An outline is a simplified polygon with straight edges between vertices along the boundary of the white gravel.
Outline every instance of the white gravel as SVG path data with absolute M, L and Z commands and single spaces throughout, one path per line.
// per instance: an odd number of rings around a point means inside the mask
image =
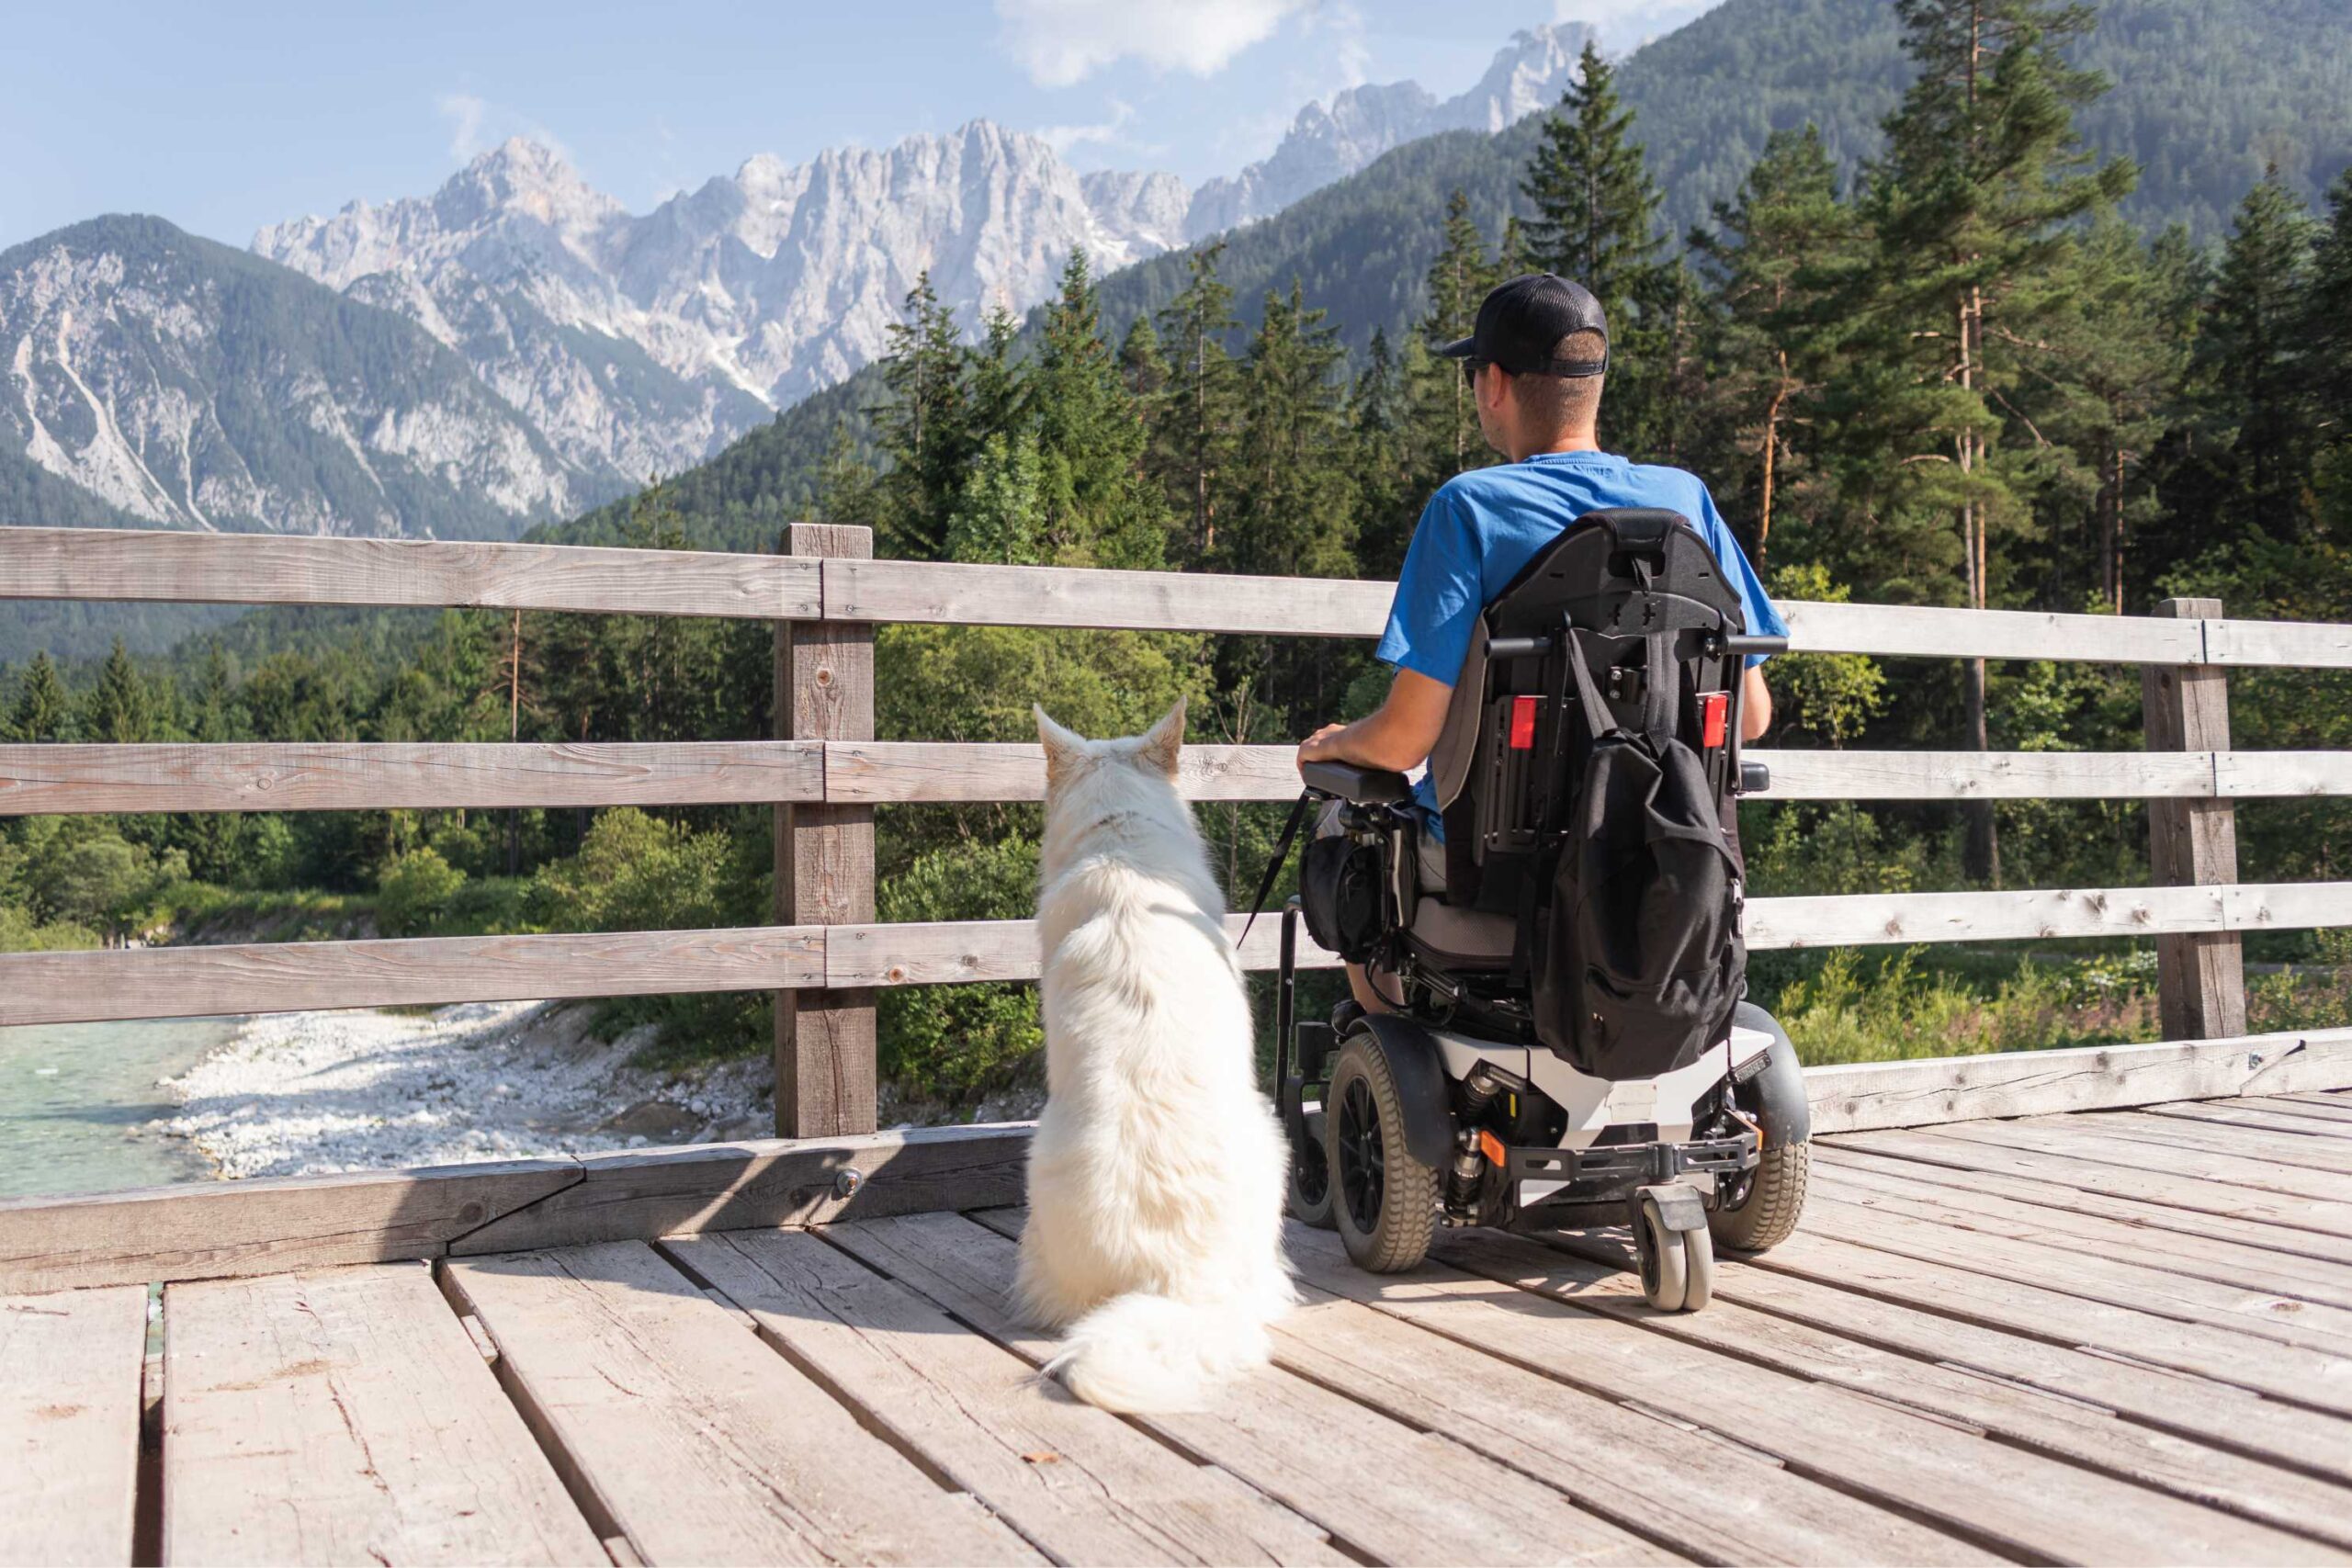
M 187 1139 L 226 1177 L 292 1175 L 518 1158 L 763 1134 L 774 1125 L 768 1063 L 731 1062 L 690 1075 L 654 1075 L 627 1065 L 642 1035 L 599 1042 L 587 1033 L 585 1008 L 540 1002 L 458 1004 L 424 1014 L 345 1010 L 260 1016 L 198 1065 L 164 1084 L 184 1108 L 159 1129 Z

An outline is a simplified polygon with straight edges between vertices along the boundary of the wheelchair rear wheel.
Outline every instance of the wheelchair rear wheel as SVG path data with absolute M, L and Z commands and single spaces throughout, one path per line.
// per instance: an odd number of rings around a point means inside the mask
M 1351 1258 L 1368 1272 L 1391 1273 L 1411 1269 L 1425 1258 L 1435 1227 L 1440 1171 L 1415 1159 L 1408 1148 L 1398 1089 L 1385 1057 L 1365 1032 L 1357 1032 L 1342 1043 L 1327 1089 L 1324 1120 L 1332 1218 Z
M 1738 1208 L 1717 1208 L 1709 1214 L 1709 1228 L 1715 1242 L 1727 1250 L 1749 1254 L 1761 1253 L 1787 1239 L 1794 1231 L 1804 1204 L 1809 1179 L 1809 1143 L 1799 1141 L 1764 1151 Z

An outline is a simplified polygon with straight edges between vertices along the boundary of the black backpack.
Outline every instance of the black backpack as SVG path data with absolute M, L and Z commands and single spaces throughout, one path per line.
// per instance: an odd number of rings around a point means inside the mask
M 1688 1065 L 1723 1038 L 1746 986 L 1735 789 L 1738 770 L 1735 690 L 1744 670 L 1742 605 L 1702 538 L 1676 513 L 1627 509 L 1589 513 L 1545 547 L 1487 610 L 1457 698 L 1478 694 L 1475 748 L 1446 802 L 1449 901 L 1517 917 L 1513 978 L 1527 985 L 1536 1038 L 1582 1071 L 1609 1079 L 1652 1077 Z

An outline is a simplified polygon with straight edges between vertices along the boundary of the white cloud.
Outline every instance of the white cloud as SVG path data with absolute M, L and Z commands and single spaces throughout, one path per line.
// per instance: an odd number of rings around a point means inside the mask
M 448 93 L 436 99 L 436 110 L 449 123 L 449 155 L 463 164 L 515 136 L 544 145 L 567 163 L 573 162 L 569 147 L 549 130 L 517 110 L 469 93 Z
M 1368 79 L 1371 53 L 1365 17 L 1351 0 L 1331 0 L 1316 10 L 1311 24 L 1314 29 L 1327 34 L 1332 66 L 1340 89 L 1363 85 Z
M 1072 85 L 1104 66 L 1131 58 L 1159 70 L 1182 69 L 1202 76 L 1215 73 L 1245 50 L 1269 38 L 1287 17 L 1307 8 L 1313 0 L 994 0 L 1005 48 L 1036 84 L 1050 87 Z
M 481 138 L 490 106 L 479 96 L 464 94 L 447 94 L 439 98 L 436 107 L 451 125 L 449 150 L 452 156 L 468 162 L 490 145 Z
M 1110 118 L 1091 124 L 1064 125 L 1043 128 L 1035 133 L 1059 154 L 1066 156 L 1076 147 L 1089 144 L 1114 145 L 1125 142 L 1124 131 L 1136 115 L 1133 106 L 1115 97 L 1109 101 Z

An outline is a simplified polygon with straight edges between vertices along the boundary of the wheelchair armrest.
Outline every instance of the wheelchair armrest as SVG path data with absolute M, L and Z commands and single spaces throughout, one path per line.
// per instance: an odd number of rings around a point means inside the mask
M 1365 768 L 1335 761 L 1315 761 L 1303 764 L 1302 775 L 1305 785 L 1311 792 L 1361 805 L 1398 805 L 1411 798 L 1411 783 L 1400 773 Z

